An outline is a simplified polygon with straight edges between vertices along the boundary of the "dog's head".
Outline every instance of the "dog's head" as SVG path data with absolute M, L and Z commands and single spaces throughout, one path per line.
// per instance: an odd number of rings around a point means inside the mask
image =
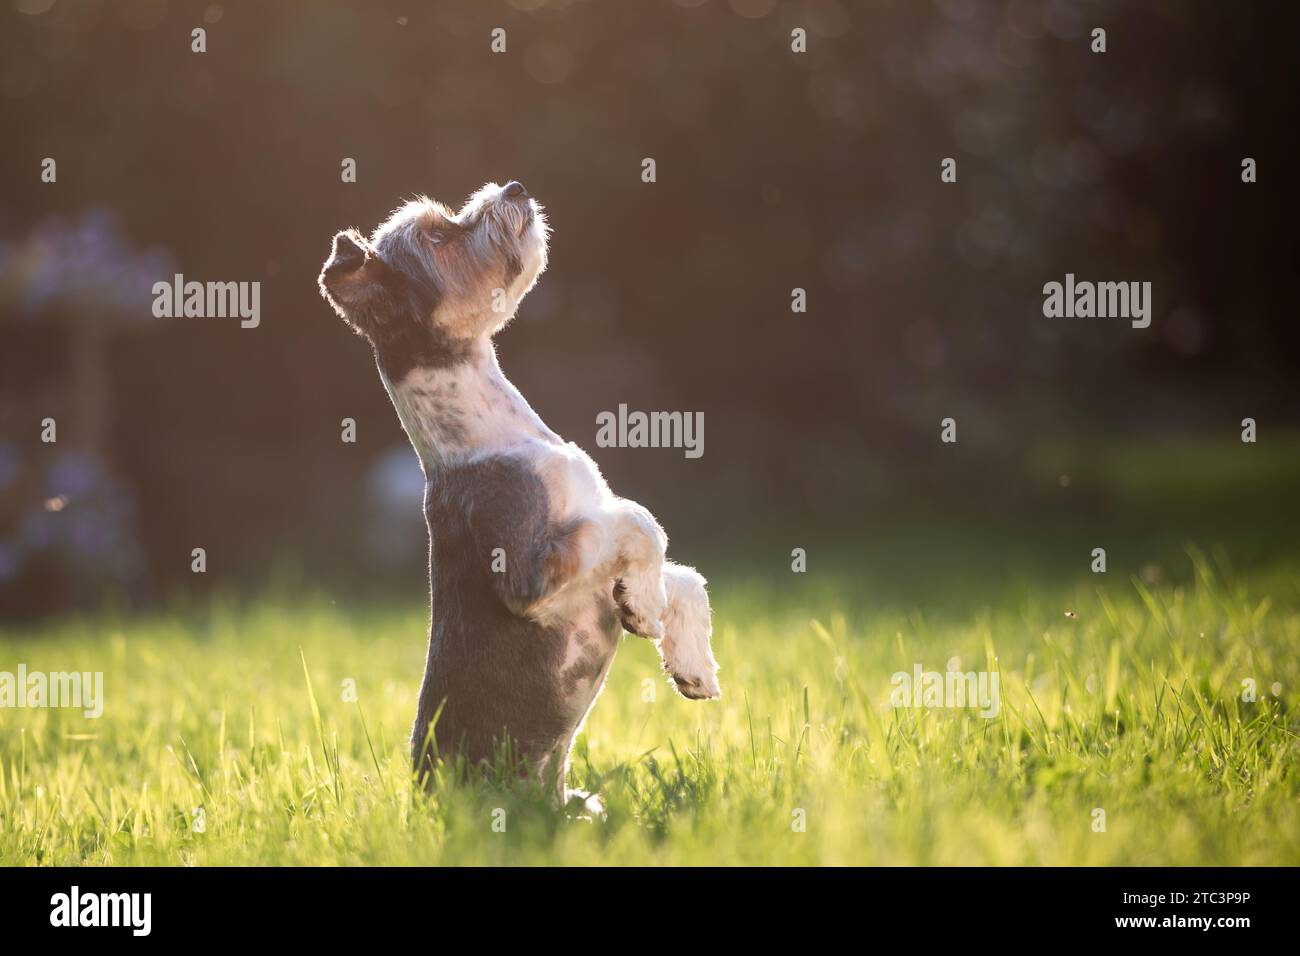
M 548 231 L 542 209 L 518 182 L 508 182 L 504 187 L 490 182 L 472 195 L 458 212 L 426 197 L 416 198 L 394 211 L 369 239 L 352 229 L 338 233 L 319 278 L 320 290 L 336 312 L 374 343 L 382 338 L 405 337 L 411 323 L 424 324 L 450 342 L 467 342 L 496 332 L 513 317 L 520 301 L 546 267 Z

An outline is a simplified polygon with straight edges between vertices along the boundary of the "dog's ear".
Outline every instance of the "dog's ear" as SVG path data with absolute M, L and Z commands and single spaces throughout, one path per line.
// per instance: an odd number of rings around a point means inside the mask
M 371 250 L 368 241 L 354 229 L 348 229 L 340 232 L 334 237 L 331 254 L 324 265 L 323 274 L 328 275 L 334 273 L 350 272 L 362 266 Z
M 382 262 L 367 239 L 354 229 L 346 229 L 334 237 L 331 253 L 324 264 L 318 282 L 322 294 L 339 315 L 361 330 L 362 325 L 356 312 L 364 310 L 378 292 L 384 270 Z

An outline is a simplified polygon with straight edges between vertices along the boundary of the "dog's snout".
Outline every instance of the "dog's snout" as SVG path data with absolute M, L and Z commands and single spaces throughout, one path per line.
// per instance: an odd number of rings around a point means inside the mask
M 522 184 L 517 181 L 510 181 L 503 187 L 503 194 L 508 198 L 524 198 L 528 196 L 528 192 Z

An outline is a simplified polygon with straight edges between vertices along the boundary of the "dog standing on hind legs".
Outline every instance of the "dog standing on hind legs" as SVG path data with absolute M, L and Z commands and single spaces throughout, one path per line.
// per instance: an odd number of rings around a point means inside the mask
M 562 800 L 571 746 L 605 681 L 623 629 L 655 641 L 674 685 L 685 698 L 710 699 L 720 696 L 711 644 L 711 614 L 704 580 L 695 570 L 665 560 L 666 536 L 650 512 L 635 502 L 613 495 L 590 456 L 549 429 L 500 370 L 491 338 L 504 327 L 546 266 L 548 229 L 541 208 L 518 182 L 481 187 L 457 212 L 424 197 L 401 205 L 368 239 L 352 229 L 338 233 L 318 281 L 324 298 L 373 348 L 381 378 L 427 477 L 424 507 L 430 538 L 431 625 L 426 666 L 411 742 L 416 773 L 428 774 L 432 738 L 441 757 L 463 756 L 470 765 L 491 760 L 504 740 Z

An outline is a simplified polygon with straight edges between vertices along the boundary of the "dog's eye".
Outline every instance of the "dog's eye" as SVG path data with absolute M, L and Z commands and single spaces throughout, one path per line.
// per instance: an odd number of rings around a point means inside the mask
M 443 229 L 434 228 L 429 234 L 432 241 L 436 244 L 440 244 L 447 240 L 447 234 Z

